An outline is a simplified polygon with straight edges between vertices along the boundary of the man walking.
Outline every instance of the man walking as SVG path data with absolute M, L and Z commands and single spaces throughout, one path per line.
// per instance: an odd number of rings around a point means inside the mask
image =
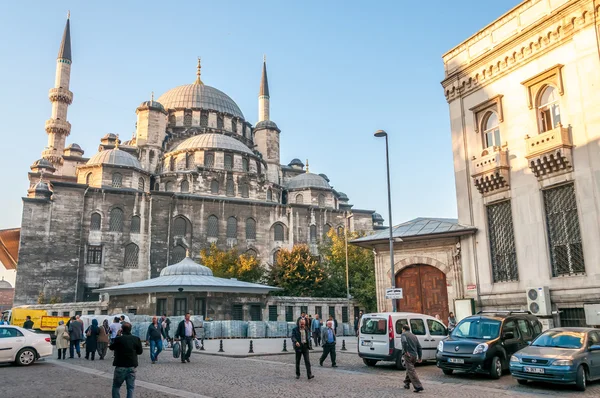
M 360 327 L 360 323 L 363 315 L 363 311 L 361 310 L 360 310 L 358 315 L 359 316 L 355 318 L 354 325 L 355 336 L 358 336 L 358 332 Z
M 120 389 L 123 383 L 126 382 L 127 394 L 127 398 L 133 398 L 136 374 L 136 369 L 138 365 L 138 355 L 143 354 L 143 349 L 141 341 L 139 337 L 131 335 L 132 324 L 125 322 L 121 325 L 121 332 L 120 336 L 116 337 L 109 347 L 115 354 L 113 364 L 115 366 L 112 391 L 112 398 L 120 398 Z
M 332 321 L 327 321 L 327 327 L 323 329 L 322 335 L 323 347 L 323 352 L 319 362 L 320 366 L 323 366 L 323 363 L 329 354 L 330 355 L 333 368 L 337 367 L 336 362 L 336 354 L 335 350 L 336 342 L 336 336 L 334 331 Z
M 412 333 L 410 332 L 410 328 L 407 324 L 402 327 L 403 332 L 401 336 L 402 350 L 402 354 L 405 360 L 406 372 L 406 376 L 404 382 L 404 388 L 409 390 L 411 381 L 414 387 L 414 392 L 417 393 L 424 390 L 416 372 L 415 365 L 417 362 L 421 363 L 422 353 L 422 349 L 417 337 Z
M 315 318 L 313 320 L 311 324 L 311 331 L 313 335 L 313 339 L 315 343 L 316 347 L 321 345 L 321 322 L 318 314 L 315 314 Z
M 165 312 L 162 316 L 160 322 L 161 322 L 163 338 L 165 338 L 169 343 L 171 339 L 169 335 L 171 321 L 170 321 Z
M 28 329 L 33 329 L 34 324 L 30 316 L 26 316 L 26 320 L 23 325 L 23 328 Z
M 298 321 L 297 325 L 292 331 L 291 339 L 294 346 L 295 353 L 296 375 L 296 379 L 300 379 L 300 360 L 303 356 L 307 374 L 309 380 L 315 377 L 311 372 L 311 367 L 309 357 L 308 345 L 310 337 L 310 333 L 306 327 L 306 323 L 304 319 L 300 318 Z
M 146 341 L 150 347 L 150 357 L 153 365 L 157 362 L 158 356 L 163 349 L 162 344 L 162 327 L 158 320 L 156 316 L 154 316 L 150 325 L 147 331 Z
M 69 351 L 70 359 L 74 359 L 74 352 L 76 351 L 79 358 L 81 357 L 80 346 L 83 338 L 84 332 L 84 326 L 82 321 L 74 317 L 71 320 L 69 327 L 70 343 Z
M 109 327 L 110 331 L 110 344 L 112 344 L 113 340 L 117 337 L 118 333 L 121 329 L 121 325 L 122 326 L 118 317 L 114 317 L 113 322 L 114 323 L 111 323 Z
M 175 335 L 176 339 L 181 340 L 181 362 L 185 364 L 186 360 L 189 364 L 192 350 L 192 345 L 196 335 L 195 329 L 193 324 L 190 318 L 190 313 L 186 313 L 185 319 L 180 322 L 178 326 L 177 331 Z M 187 352 L 185 348 L 187 344 Z

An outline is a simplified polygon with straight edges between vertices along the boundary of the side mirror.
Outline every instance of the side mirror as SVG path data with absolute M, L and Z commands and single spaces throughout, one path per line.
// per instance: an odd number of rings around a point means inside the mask
M 532 343 L 532 341 L 527 341 L 527 343 L 526 341 L 527 345 L 531 345 Z
M 600 351 L 600 345 L 598 344 L 590 346 L 589 351 Z
M 505 334 L 504 332 L 503 338 L 506 339 L 513 339 L 514 337 L 514 332 L 506 332 Z

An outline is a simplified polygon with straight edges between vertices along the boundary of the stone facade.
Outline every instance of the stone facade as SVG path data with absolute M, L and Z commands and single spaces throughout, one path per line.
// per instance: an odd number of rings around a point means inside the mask
M 14 288 L 10 287 L 11 288 L 4 288 L 0 287 L 0 314 L 2 313 L 1 312 L 12 308 L 13 306 L 14 294 Z

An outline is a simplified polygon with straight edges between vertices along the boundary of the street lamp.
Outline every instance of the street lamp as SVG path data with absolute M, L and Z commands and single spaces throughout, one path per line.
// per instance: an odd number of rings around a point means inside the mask
M 387 183 L 388 201 L 389 223 L 389 239 L 390 253 L 391 275 L 391 287 L 395 289 L 395 278 L 394 255 L 394 250 L 393 243 L 394 245 L 392 226 L 392 214 L 391 195 L 390 174 L 389 159 L 388 138 L 388 134 L 383 130 L 377 130 L 374 134 L 375 137 L 385 137 L 386 160 L 387 172 Z M 397 311 L 396 299 L 392 299 L 392 311 L 395 312 Z
M 345 216 L 345 249 L 346 271 L 346 278 L 347 296 L 348 302 L 350 302 L 349 283 L 349 270 L 348 249 L 348 236 L 349 224 L 350 220 L 353 216 L 353 214 L 350 214 Z

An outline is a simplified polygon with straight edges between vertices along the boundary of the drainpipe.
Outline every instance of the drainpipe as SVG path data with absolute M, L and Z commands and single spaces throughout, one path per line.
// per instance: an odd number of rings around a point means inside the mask
M 82 255 L 83 257 L 82 250 L 83 246 L 82 242 L 83 228 L 83 222 L 85 211 L 85 201 L 86 195 L 89 189 L 89 185 L 85 190 L 83 194 L 80 223 L 79 249 L 79 259 L 77 271 L 76 276 L 75 295 L 74 302 L 78 302 L 77 301 L 79 282 L 79 277 L 80 271 L 82 264 Z

